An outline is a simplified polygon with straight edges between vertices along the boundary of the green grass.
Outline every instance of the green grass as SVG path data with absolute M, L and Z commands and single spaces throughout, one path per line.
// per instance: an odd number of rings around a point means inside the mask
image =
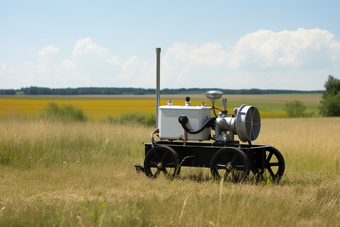
M 237 186 L 229 182 L 220 183 L 212 180 L 208 168 L 183 168 L 180 177 L 172 180 L 162 177 L 152 180 L 134 170 L 133 164 L 143 164 L 144 156 L 144 147 L 141 142 L 150 142 L 149 136 L 153 128 L 134 124 L 83 123 L 34 120 L 0 119 L 0 226 L 180 226 L 225 226 L 339 226 L 340 194 L 340 145 L 336 137 L 340 130 L 340 118 L 298 118 L 296 119 L 266 119 L 262 121 L 261 133 L 255 144 L 271 145 L 281 150 L 286 162 L 286 171 L 279 185 L 267 181 L 256 184 L 251 180 Z
M 280 94 L 276 95 L 225 95 L 228 100 L 228 107 L 231 108 L 238 107 L 244 104 L 255 106 L 259 111 L 268 112 L 285 112 L 285 103 L 288 101 L 298 100 L 302 102 L 306 107 L 306 112 L 313 112 L 317 114 L 319 111 L 318 107 L 320 106 L 320 102 L 322 94 Z M 217 106 L 222 106 L 221 102 L 219 99 L 216 103 Z
M 48 103 L 48 105 L 45 109 L 45 115 L 48 119 L 53 120 L 73 121 L 80 122 L 85 122 L 87 119 L 82 109 L 78 107 L 73 106 L 72 104 L 59 106 L 58 104 L 51 102 L 52 103 Z
M 251 106 L 255 106 L 259 111 L 275 113 L 280 112 L 278 113 L 286 112 L 286 110 L 284 104 L 285 103 L 273 103 L 253 102 L 228 102 L 228 106 L 231 107 L 239 107 L 243 104 L 246 104 Z M 311 103 L 304 103 L 306 107 L 306 111 L 309 112 L 313 112 L 317 114 L 318 114 L 319 111 L 318 106 L 319 108 L 319 104 Z
M 136 124 L 152 127 L 153 126 L 155 126 L 156 118 L 155 114 L 144 114 L 140 112 L 132 112 L 130 113 L 124 114 L 120 116 L 115 118 L 116 117 L 108 116 L 107 118 L 108 122 L 112 124 Z

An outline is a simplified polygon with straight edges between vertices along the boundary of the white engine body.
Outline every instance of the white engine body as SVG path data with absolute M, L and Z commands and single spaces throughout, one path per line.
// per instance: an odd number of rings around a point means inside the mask
M 160 139 L 177 140 L 184 139 L 184 130 L 178 120 L 181 115 L 186 115 L 190 120 L 186 126 L 191 130 L 195 131 L 201 128 L 206 121 L 211 118 L 212 108 L 204 106 L 175 106 L 170 105 L 166 106 L 159 106 L 159 123 L 158 121 L 159 128 L 159 135 Z M 187 140 L 210 140 L 211 128 L 205 128 L 203 131 L 197 134 L 193 134 L 187 133 Z

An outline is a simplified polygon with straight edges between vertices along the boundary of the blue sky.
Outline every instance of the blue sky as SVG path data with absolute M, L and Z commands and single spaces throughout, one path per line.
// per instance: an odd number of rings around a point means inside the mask
M 1 0 L 0 5 L 0 89 L 36 86 L 56 88 L 69 87 L 132 87 L 155 88 L 155 47 L 161 47 L 161 88 L 190 88 L 194 87 L 207 88 L 241 89 L 245 88 L 319 90 L 324 89 L 323 85 L 329 75 L 340 78 L 340 26 L 339 1 L 184 1 L 13 1 Z

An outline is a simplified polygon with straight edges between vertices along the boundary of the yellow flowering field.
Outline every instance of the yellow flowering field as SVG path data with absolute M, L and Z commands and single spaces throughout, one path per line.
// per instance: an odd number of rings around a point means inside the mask
M 114 117 L 126 113 L 135 111 L 139 111 L 143 113 L 155 113 L 155 100 L 137 100 L 139 101 L 131 100 L 66 100 L 42 100 L 4 99 L 0 99 L 0 117 L 7 115 L 21 115 L 36 116 L 43 112 L 48 105 L 48 103 L 53 102 L 59 105 L 67 105 L 71 104 L 74 106 L 82 108 L 85 114 L 91 119 L 98 119 L 106 117 L 110 115 Z
M 53 102 L 59 105 L 71 105 L 82 108 L 89 120 L 95 120 L 106 119 L 109 115 L 113 117 L 117 117 L 123 114 L 132 112 L 151 113 L 155 114 L 156 104 L 155 98 L 150 96 L 113 96 L 109 97 L 93 96 L 80 97 L 50 96 L 42 96 L 38 97 L 30 96 L 17 96 L 13 97 L 3 96 L 0 99 L 0 118 L 4 116 L 39 116 L 48 105 L 48 103 Z M 273 96 L 249 96 L 245 95 L 240 97 L 236 96 L 229 97 L 228 100 L 236 100 L 234 101 L 228 101 L 228 112 L 232 113 L 234 107 L 238 107 L 242 104 L 245 103 L 256 106 L 259 110 L 262 118 L 278 118 L 287 117 L 287 116 L 284 110 L 284 101 L 285 97 L 290 100 L 292 97 L 283 95 L 279 96 L 274 96 L 275 100 L 273 100 Z M 160 105 L 166 105 L 168 100 L 172 97 L 173 103 L 175 105 L 184 105 L 184 101 L 185 95 L 165 95 L 161 98 Z M 191 105 L 201 105 L 204 101 L 209 107 L 211 104 L 204 96 L 190 95 L 192 98 Z M 221 101 L 219 99 L 216 103 L 217 108 L 221 108 Z M 306 98 L 313 98 L 314 102 L 319 101 L 312 96 Z M 264 103 L 267 99 L 268 103 Z M 240 100 L 246 100 L 243 102 Z
M 151 99 L 141 100 L 124 99 L 106 100 L 43 100 L 11 99 L 0 99 L 0 116 L 9 115 L 25 115 L 34 116 L 39 114 L 43 112 L 48 105 L 48 103 L 53 102 L 59 105 L 67 105 L 71 104 L 74 106 L 82 108 L 85 114 L 89 116 L 92 119 L 98 119 L 106 117 L 110 115 L 114 117 L 127 113 L 136 111 L 144 113 L 155 113 L 156 105 L 156 101 Z M 167 100 L 161 100 L 160 105 L 167 105 Z M 179 100 L 174 101 L 174 105 L 181 105 Z M 198 101 L 194 101 L 191 105 L 199 105 Z

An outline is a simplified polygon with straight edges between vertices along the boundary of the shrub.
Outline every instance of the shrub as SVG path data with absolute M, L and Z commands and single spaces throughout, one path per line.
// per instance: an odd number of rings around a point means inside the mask
M 132 112 L 130 113 L 124 114 L 120 116 L 117 118 L 111 117 L 113 116 L 108 116 L 107 119 L 110 123 L 131 124 L 130 123 L 148 126 L 155 126 L 156 116 L 153 114 L 143 114 L 140 112 Z
M 306 107 L 303 103 L 303 102 L 296 100 L 294 100 L 289 102 L 287 101 L 285 105 L 286 111 L 288 115 L 288 117 L 309 117 L 313 115 L 313 113 L 306 113 Z
M 53 103 L 48 103 L 48 107 L 45 110 L 45 111 L 47 118 L 59 120 L 72 121 L 80 121 L 85 122 L 87 119 L 82 109 L 78 107 L 74 107 L 72 104 L 60 106 L 58 106 L 58 104 L 51 102 Z

